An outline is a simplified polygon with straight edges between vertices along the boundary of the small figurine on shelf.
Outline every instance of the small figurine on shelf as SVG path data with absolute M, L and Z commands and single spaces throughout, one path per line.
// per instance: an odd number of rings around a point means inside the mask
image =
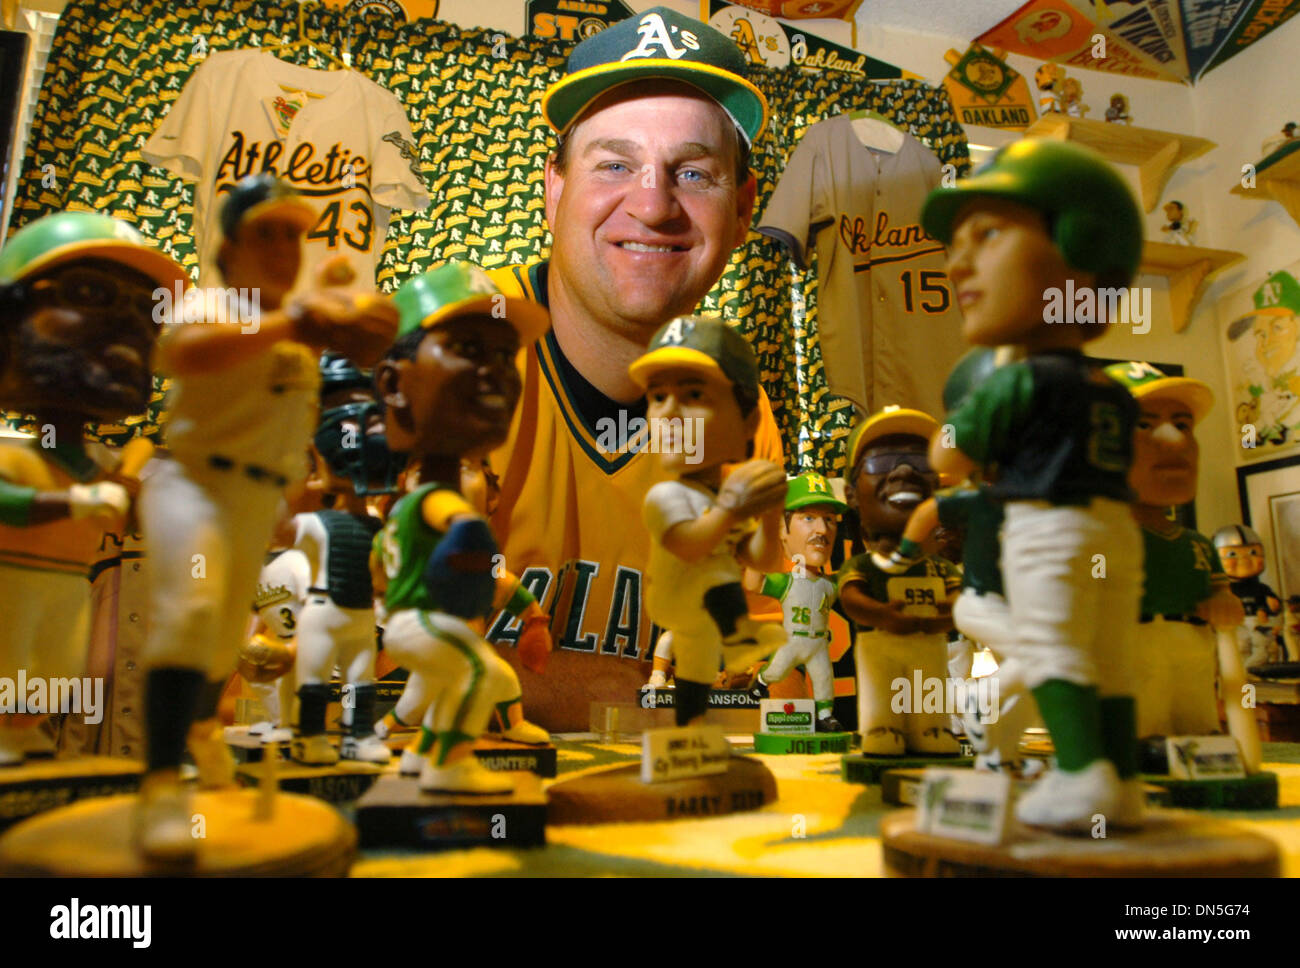
M 1047 62 L 1040 65 L 1035 72 L 1036 87 L 1042 93 L 1039 99 L 1039 113 L 1059 113 L 1063 112 L 1062 99 L 1066 74 L 1065 68 L 1059 64 Z
M 1267 156 L 1280 149 L 1289 145 L 1297 139 L 1299 135 L 1296 122 L 1287 122 L 1281 130 L 1280 134 L 1273 137 L 1264 142 L 1262 146 L 1263 155 Z
M 1130 394 L 1081 353 L 1084 343 L 1103 335 L 1107 327 L 1095 295 L 1099 288 L 1126 287 L 1137 270 L 1142 250 L 1142 213 L 1122 177 L 1093 151 L 1071 142 L 1027 138 L 1002 148 L 973 177 L 931 192 L 922 210 L 922 226 L 949 247 L 948 273 L 963 309 L 965 338 L 979 346 L 1017 346 L 1026 356 L 1000 367 L 971 392 L 931 443 L 930 457 L 939 471 L 961 476 L 997 467 L 992 494 L 1004 502 L 1002 570 L 1015 640 L 1025 662 L 1025 678 L 1053 739 L 1058 764 L 1018 802 L 1020 821 L 1066 831 L 1090 831 L 1101 813 L 1116 827 L 1141 826 L 1145 799 L 1137 771 L 1136 714 L 1128 666 L 1141 596 L 1141 539 L 1128 502 L 1136 405 Z M 1075 293 L 1069 317 L 1056 320 L 1044 311 L 1044 293 Z
M 1196 219 L 1187 219 L 1184 206 L 1181 201 L 1173 200 L 1166 204 L 1163 209 L 1167 222 L 1161 228 L 1166 242 L 1171 244 L 1189 246 L 1194 245 L 1194 235 L 1199 224 Z
M 1105 113 L 1105 121 L 1112 122 L 1131 124 L 1132 119 L 1129 113 L 1129 103 L 1125 95 L 1118 93 L 1111 96 L 1108 108 Z
M 706 712 L 708 692 L 720 669 L 743 670 L 785 644 L 786 635 L 780 624 L 756 622 L 750 615 L 741 581 L 741 564 L 767 573 L 781 567 L 780 525 L 787 486 L 784 470 L 769 461 L 749 457 L 760 416 L 757 359 L 743 336 L 719 318 L 697 316 L 676 318 L 657 330 L 646 353 L 630 364 L 629 374 L 646 389 L 651 440 L 670 479 L 655 485 L 646 495 L 644 518 L 653 542 L 647 573 L 646 605 L 651 619 L 672 635 L 676 688 L 675 719 L 678 726 L 694 725 Z M 683 447 L 685 421 L 694 421 L 697 450 Z M 740 463 L 723 479 L 723 465 Z
M 189 283 L 183 270 L 125 223 L 96 213 L 62 212 L 33 221 L 14 234 L 0 251 L 0 406 L 33 416 L 36 430 L 34 439 L 6 439 L 0 447 L 0 572 L 5 590 L 0 599 L 0 674 L 10 681 L 23 669 L 29 677 L 64 680 L 84 674 L 90 640 L 92 603 L 89 574 L 101 554 L 105 532 L 122 528 L 139 484 L 133 479 L 153 448 L 142 437 L 128 445 L 132 467 L 101 445 L 86 443 L 87 421 L 112 421 L 146 410 L 153 384 L 149 364 L 157 329 L 152 319 L 155 291 Z M 28 754 L 45 751 L 37 713 L 0 714 L 0 766 L 21 764 Z
M 248 639 L 240 651 L 237 669 L 262 704 L 267 718 L 250 725 L 249 734 L 257 737 L 266 745 L 292 740 L 291 724 L 297 719 L 293 711 L 296 680 L 294 669 L 297 652 L 298 617 L 311 585 L 311 567 L 305 555 L 295 548 L 271 553 L 259 576 L 256 594 L 253 600 L 254 626 Z
M 462 459 L 480 457 L 505 440 L 522 386 L 514 361 L 520 346 L 540 338 L 549 326 L 549 315 L 539 304 L 503 296 L 482 270 L 465 262 L 448 262 L 403 283 L 393 298 L 400 311 L 399 336 L 375 371 L 375 384 L 386 407 L 386 427 L 390 448 L 412 455 L 420 484 L 397 501 L 372 547 L 385 582 L 384 650 L 419 679 L 430 707 L 426 720 L 433 739 L 420 771 L 419 788 L 433 793 L 506 794 L 515 786 L 508 774 L 490 772 L 473 754 L 473 743 L 484 733 L 495 710 L 509 724 L 503 737 L 534 745 L 549 741 L 549 733 L 524 719 L 518 676 L 469 622 L 487 617 L 496 589 L 497 547 L 484 515 L 460 493 Z
M 1134 639 L 1139 737 L 1194 736 L 1220 732 L 1215 690 L 1217 670 L 1214 628 L 1237 629 L 1243 618 L 1242 606 L 1233 594 L 1209 539 L 1167 517 L 1168 510 L 1196 498 L 1199 452 L 1193 429 L 1213 407 L 1213 394 L 1206 384 L 1190 378 L 1168 376 L 1146 362 L 1126 362 L 1107 366 L 1106 373 L 1130 390 L 1140 407 L 1134 441 L 1134 457 L 1129 479 L 1136 496 L 1133 508 L 1144 541 L 1144 578 L 1140 634 Z
M 1082 86 L 1080 81 L 1073 77 L 1066 77 L 1062 83 L 1060 99 L 1061 110 L 1071 117 L 1082 118 L 1091 109 L 1082 103 Z
M 1230 591 L 1240 600 L 1245 611 L 1245 621 L 1238 627 L 1238 648 L 1246 669 L 1287 659 L 1282 640 L 1281 601 L 1273 589 L 1259 578 L 1266 568 L 1264 547 L 1258 534 L 1246 525 L 1228 525 L 1215 532 L 1213 542 L 1224 571 L 1231 580 Z
M 149 546 L 151 625 L 145 648 L 147 768 L 137 806 L 136 841 L 145 856 L 155 861 L 190 862 L 202 843 L 191 835 L 190 793 L 180 782 L 181 759 L 187 740 L 205 786 L 222 786 L 233 782 L 233 764 L 216 715 L 217 700 L 247 638 L 249 606 L 287 487 L 306 476 L 306 447 L 316 421 L 319 355 L 328 345 L 363 363 L 376 359 L 396 329 L 397 313 L 386 296 L 347 287 L 354 277 L 345 264 L 332 260 L 319 267 L 312 288 L 290 298 L 301 267 L 301 238 L 316 222 L 316 211 L 270 172 L 243 178 L 228 193 L 219 213 L 222 236 L 217 262 L 226 285 L 241 292 L 241 318 L 232 319 L 214 302 L 203 325 L 173 325 L 158 344 L 163 368 L 172 378 L 166 438 L 171 455 L 146 480 L 140 499 L 141 520 Z
M 794 564 L 790 571 L 765 575 L 759 592 L 781 601 L 788 640 L 758 672 L 756 680 L 761 690 L 780 681 L 796 666 L 804 667 L 811 681 L 816 713 L 815 729 L 819 732 L 840 732 L 843 728 L 833 715 L 834 687 L 832 666 L 828 652 L 830 641 L 828 617 L 836 598 L 835 583 L 826 573 L 835 544 L 840 514 L 847 508 L 835 495 L 826 477 L 811 471 L 790 480 L 785 503 L 785 557 Z
M 948 662 L 948 634 L 953 628 L 951 609 L 960 585 L 960 571 L 946 559 L 899 543 L 910 514 L 937 489 L 938 477 L 926 454 L 929 438 L 939 428 L 931 416 L 919 411 L 890 405 L 858 425 L 848 439 L 848 497 L 857 514 L 867 551 L 845 562 L 836 580 L 841 606 L 857 626 L 854 647 L 862 753 L 870 755 L 957 754 L 961 748 L 948 729 L 949 714 L 922 710 L 920 696 L 912 696 L 911 709 L 898 710 L 895 684 L 900 678 L 910 684 L 918 671 L 922 681 L 944 679 Z M 897 552 L 909 559 L 900 569 L 890 556 Z
M 315 479 L 327 508 L 293 517 L 294 547 L 307 556 L 313 575 L 312 586 L 298 616 L 296 677 L 299 714 L 290 756 L 301 763 L 330 765 L 342 758 L 383 764 L 391 757 L 386 744 L 374 733 L 376 633 L 374 595 L 369 564 L 371 542 L 383 523 L 369 512 L 366 501 L 375 495 L 393 494 L 406 457 L 387 448 L 382 406 L 371 397 L 369 377 L 343 356 L 327 352 L 320 359 L 322 410 L 311 448 Z M 343 742 L 337 751 L 324 732 L 331 677 L 337 664 L 342 674 Z

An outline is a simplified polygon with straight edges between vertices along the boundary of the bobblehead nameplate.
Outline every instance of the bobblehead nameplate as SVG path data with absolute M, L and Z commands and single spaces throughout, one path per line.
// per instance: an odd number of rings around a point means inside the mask
M 991 845 L 1001 844 L 1006 836 L 1010 814 L 1009 806 L 1011 789 L 1010 778 L 1006 774 L 978 771 L 968 769 L 926 768 L 918 798 L 917 830 L 937 836 Z
M 1223 735 L 1203 736 L 1176 736 L 1167 738 L 1167 752 L 1170 775 L 1176 778 L 1199 780 L 1244 778 L 1246 774 L 1239 747 L 1235 738 Z
M 806 735 L 815 733 L 815 702 L 811 699 L 764 699 L 760 701 L 761 732 L 777 735 Z
M 728 769 L 730 746 L 721 727 L 705 725 L 649 730 L 642 735 L 641 781 L 647 783 L 663 782 L 691 777 L 725 773 Z

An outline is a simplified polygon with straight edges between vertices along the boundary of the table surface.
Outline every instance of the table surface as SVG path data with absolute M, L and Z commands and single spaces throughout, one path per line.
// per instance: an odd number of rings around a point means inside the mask
M 897 807 L 881 803 L 880 787 L 845 783 L 840 778 L 840 756 L 759 756 L 778 780 L 778 800 L 757 811 L 711 818 L 649 823 L 547 826 L 547 846 L 533 849 L 477 848 L 433 853 L 389 850 L 363 852 L 352 869 L 353 877 L 481 876 L 883 876 L 879 829 L 882 818 Z M 1270 811 L 1202 811 L 1208 815 L 1237 822 L 1279 844 L 1285 877 L 1300 876 L 1300 743 L 1264 743 L 1264 768 L 1279 774 L 1280 808 Z M 640 745 L 628 742 L 604 743 L 590 733 L 556 736 L 559 780 L 591 767 L 639 761 Z M 736 752 L 752 756 L 752 737 L 731 736 Z

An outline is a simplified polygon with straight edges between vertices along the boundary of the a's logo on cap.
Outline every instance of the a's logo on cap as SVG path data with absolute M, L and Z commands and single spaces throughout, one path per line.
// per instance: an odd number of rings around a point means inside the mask
M 1281 300 L 1282 288 L 1280 282 L 1268 281 L 1261 285 L 1259 303 L 1261 307 L 1273 306 L 1279 304 Z
M 477 267 L 471 267 L 468 275 L 467 290 L 472 293 L 488 295 L 494 295 L 499 292 L 498 288 L 494 285 L 489 276 L 481 269 Z
M 699 51 L 699 42 L 694 32 L 673 27 L 669 29 L 660 15 L 656 13 L 648 13 L 641 20 L 637 28 L 640 39 L 638 46 L 624 55 L 620 60 L 625 61 L 636 58 L 646 57 L 653 58 L 663 56 L 673 59 L 679 59 L 685 56 L 688 49 Z M 683 47 L 675 46 L 670 32 L 677 32 Z
M 811 473 L 806 477 L 808 490 L 811 492 L 824 493 L 830 493 L 830 488 L 828 482 L 822 475 L 815 473 Z
M 684 341 L 686 334 L 683 329 L 693 329 L 693 323 L 679 318 L 672 321 L 666 328 L 659 341 L 660 345 L 679 345 Z
M 137 232 L 133 227 L 126 223 L 119 221 L 115 221 L 113 225 L 113 236 L 127 242 L 135 244 L 145 244 L 144 237 Z

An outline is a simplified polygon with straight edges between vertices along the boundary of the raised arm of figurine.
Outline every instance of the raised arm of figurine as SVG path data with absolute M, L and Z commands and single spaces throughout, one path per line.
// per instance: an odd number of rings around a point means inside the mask
M 779 506 L 762 514 L 758 521 L 758 528 L 738 546 L 738 559 L 748 568 L 766 572 L 776 572 L 782 568 L 784 561 L 781 533 L 783 513 Z
M 1216 576 L 1212 581 L 1212 595 L 1197 605 L 1197 616 L 1216 628 L 1236 628 L 1245 620 L 1245 612 L 1239 598 L 1231 592 L 1229 581 L 1223 576 Z
M 969 476 L 978 466 L 975 461 L 953 444 L 948 443 L 942 430 L 931 439 L 929 454 L 930 463 L 936 472 L 957 479 L 963 479 Z
M 520 660 L 526 669 L 539 674 L 544 673 L 553 645 L 549 625 L 551 618 L 542 608 L 528 588 L 511 571 L 503 570 L 496 580 L 496 590 L 492 605 L 493 612 L 503 610 L 520 621 L 522 626 L 517 644 Z
M 914 509 L 900 538 L 899 543 L 888 557 L 873 551 L 873 561 L 881 570 L 894 574 L 900 574 L 912 566 L 924 556 L 922 545 L 939 525 L 938 505 L 934 497 L 929 497 Z

